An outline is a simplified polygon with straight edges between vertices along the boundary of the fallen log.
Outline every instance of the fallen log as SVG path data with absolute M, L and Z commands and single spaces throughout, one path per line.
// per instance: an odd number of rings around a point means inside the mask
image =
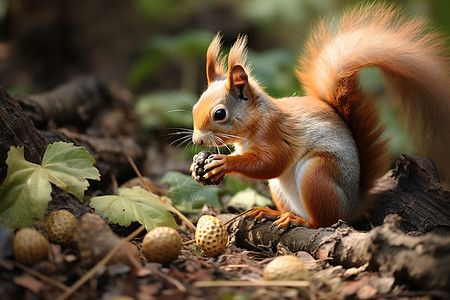
M 80 125 L 89 121 L 98 113 L 98 111 L 110 101 L 110 96 L 108 88 L 104 82 L 100 79 L 92 76 L 78 78 L 56 87 L 52 90 L 40 94 L 22 95 L 16 95 L 15 98 L 19 103 L 27 115 L 34 123 L 37 128 L 42 128 L 51 120 L 60 126 L 74 123 Z
M 291 252 L 306 251 L 310 253 L 317 259 L 329 259 L 331 264 L 342 265 L 347 268 L 368 265 L 368 270 L 379 271 L 390 276 L 394 276 L 399 283 L 406 283 L 420 289 L 450 292 L 450 237 L 443 237 L 430 233 L 420 236 L 410 236 L 399 230 L 401 219 L 398 215 L 389 215 L 382 226 L 377 227 L 368 232 L 361 232 L 353 229 L 343 222 L 336 223 L 333 227 L 314 229 L 299 227 L 294 227 L 282 232 L 272 227 L 272 221 L 251 222 L 246 218 L 242 218 L 231 224 L 229 231 L 235 238 L 235 245 L 246 249 L 259 250 L 263 249 L 275 252 L 279 249 L 287 250 Z

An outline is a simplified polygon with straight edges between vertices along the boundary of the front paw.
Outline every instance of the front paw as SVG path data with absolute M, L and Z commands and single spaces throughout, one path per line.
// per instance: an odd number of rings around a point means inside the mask
M 217 157 L 217 155 L 211 153 L 211 152 L 204 150 L 194 156 L 190 169 L 193 178 L 204 185 L 216 185 L 220 183 L 223 179 L 224 174 L 218 174 L 218 172 L 212 172 L 218 167 L 217 162 L 213 163 Z
M 214 154 L 210 156 L 205 160 L 206 165 L 204 167 L 206 174 L 203 176 L 207 179 L 209 179 L 215 182 L 219 181 L 220 182 L 227 172 L 227 156 L 225 155 L 218 154 Z

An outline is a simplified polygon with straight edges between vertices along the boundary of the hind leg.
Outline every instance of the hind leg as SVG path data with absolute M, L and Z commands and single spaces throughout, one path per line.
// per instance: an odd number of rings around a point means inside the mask
M 314 158 L 308 166 L 303 175 L 300 183 L 302 199 L 303 199 L 306 209 L 311 217 L 312 228 L 324 227 L 332 225 L 342 217 L 340 201 L 338 190 L 338 183 L 341 179 L 341 175 L 337 163 L 334 159 L 327 156 L 320 156 Z

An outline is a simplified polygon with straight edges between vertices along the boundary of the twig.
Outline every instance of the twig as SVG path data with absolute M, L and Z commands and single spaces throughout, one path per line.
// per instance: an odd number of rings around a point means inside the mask
M 194 232 L 195 232 L 196 228 L 190 220 L 186 217 L 177 209 L 172 205 L 166 201 L 161 197 L 157 195 L 160 200 L 161 201 L 168 206 L 172 210 L 176 213 L 179 218 Z M 139 170 L 138 169 L 131 157 L 127 155 L 127 158 L 130 164 L 139 178 L 140 178 L 141 182 L 146 189 L 151 192 L 152 192 L 152 188 L 148 186 Z
M 49 277 L 41 273 L 37 272 L 37 271 L 26 266 L 16 261 L 12 261 L 12 262 L 15 266 L 36 277 L 62 290 L 66 290 L 70 288 L 64 284 Z
M 260 287 L 264 286 L 271 287 L 296 287 L 309 288 L 312 284 L 308 281 L 268 281 L 262 280 L 260 281 L 251 281 L 253 282 L 247 281 L 203 281 L 193 282 L 193 286 L 198 288 L 219 287 Z
M 87 273 L 76 282 L 61 295 L 56 300 L 62 300 L 66 299 L 76 291 L 80 287 L 99 271 L 103 266 L 107 264 L 110 259 L 119 251 L 121 247 L 134 238 L 141 232 L 145 230 L 145 226 L 141 225 L 141 226 L 124 239 L 120 240 L 110 251 L 105 257 L 101 260 Z
M 229 268 L 249 268 L 249 265 L 247 264 L 228 264 L 230 265 L 226 265 L 219 267 L 224 269 Z
M 136 174 L 140 180 L 142 185 L 149 191 L 153 193 L 157 193 L 166 194 L 167 192 L 157 187 L 147 178 L 150 181 L 151 185 L 147 183 L 131 157 L 128 155 L 125 156 L 132 167 Z
M 169 282 L 176 287 L 179 291 L 184 293 L 185 292 L 187 291 L 186 287 L 183 285 L 177 280 L 166 274 L 165 274 L 157 269 L 152 269 L 151 271 L 155 273 L 162 278 Z
M 187 245 L 195 243 L 197 241 L 194 239 L 192 240 L 188 240 L 190 241 L 183 242 L 183 245 Z
M 247 211 L 242 212 L 228 220 L 228 221 L 224 223 L 224 226 L 228 226 L 227 225 L 243 215 L 247 214 L 247 213 L 253 209 L 254 208 L 250 208 L 250 209 L 245 210 Z

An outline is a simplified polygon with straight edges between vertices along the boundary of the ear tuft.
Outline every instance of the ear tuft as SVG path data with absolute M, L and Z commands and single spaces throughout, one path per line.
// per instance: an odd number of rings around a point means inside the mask
M 246 65 L 247 55 L 247 48 L 246 50 L 247 42 L 247 36 L 245 35 L 240 35 L 230 50 L 228 58 L 228 71 L 231 72 L 232 68 L 236 65 L 240 65 L 244 66 Z
M 215 36 L 207 50 L 207 60 L 206 69 L 208 84 L 210 84 L 220 78 L 223 78 L 225 71 L 224 72 L 225 65 L 224 60 L 219 57 L 220 55 L 221 46 L 222 42 L 222 38 L 219 31 Z

